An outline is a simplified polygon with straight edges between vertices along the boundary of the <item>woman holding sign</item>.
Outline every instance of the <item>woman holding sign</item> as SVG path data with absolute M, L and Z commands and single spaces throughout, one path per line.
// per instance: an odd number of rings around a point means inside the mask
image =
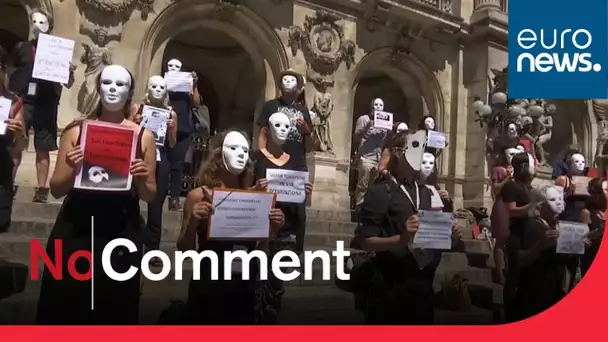
M 169 189 L 169 181 L 171 169 L 171 164 L 167 157 L 167 149 L 175 146 L 177 139 L 177 126 L 176 119 L 177 115 L 169 105 L 169 101 L 165 79 L 161 76 L 155 75 L 149 79 L 147 92 L 142 104 L 133 104 L 131 108 L 131 116 L 133 121 L 143 127 L 151 130 L 154 134 L 156 138 L 156 179 L 157 191 L 155 199 L 148 204 L 147 223 L 147 229 L 150 235 L 150 240 L 146 246 L 152 250 L 156 250 L 160 248 L 160 244 L 162 229 L 162 211 Z M 168 118 L 164 117 L 163 118 L 151 117 L 155 113 L 154 109 L 160 109 L 159 113 L 166 115 L 168 112 Z M 156 258 L 152 260 L 152 265 L 160 265 L 160 260 Z
M 410 248 L 420 228 L 421 221 L 419 214 L 423 209 L 426 216 L 433 210 L 432 191 L 422 182 L 433 168 L 430 164 L 421 172 L 415 172 L 407 160 L 403 147 L 393 147 L 389 165 L 390 178 L 384 179 L 368 188 L 361 208 L 360 221 L 355 233 L 355 241 L 361 249 L 375 253 L 373 260 L 375 267 L 373 274 L 369 274 L 368 296 L 366 300 L 366 321 L 370 324 L 404 324 L 433 325 L 435 297 L 433 286 L 435 272 L 441 259 L 441 250 L 427 249 L 414 249 Z M 445 228 L 451 231 L 451 247 L 455 247 L 460 242 L 461 234 L 457 222 Z M 404 131 L 396 137 L 395 146 L 405 146 L 406 135 Z M 350 277 L 359 278 L 355 274 Z
M 10 226 L 11 220 L 13 197 L 14 191 L 13 187 L 16 168 L 14 166 L 12 156 L 12 152 L 23 150 L 27 144 L 24 129 L 23 106 L 23 102 L 21 98 L 13 93 L 7 88 L 6 53 L 0 46 L 0 156 L 0 232 L 6 232 Z
M 182 226 L 176 247 L 182 251 L 195 250 L 198 245 L 198 253 L 205 250 L 215 252 L 219 258 L 219 265 L 223 265 L 225 252 L 241 251 L 250 252 L 257 249 L 260 241 L 256 239 L 239 239 L 235 238 L 217 239 L 209 238 L 211 228 L 210 221 L 216 209 L 221 203 L 212 206 L 214 191 L 225 190 L 248 190 L 253 181 L 253 164 L 249 157 L 249 142 L 245 135 L 235 130 L 217 136 L 218 141 L 213 145 L 209 157 L 202 166 L 197 177 L 201 186 L 190 191 L 185 202 Z M 232 279 L 228 280 L 223 267 L 218 267 L 216 280 L 211 277 L 212 269 L 210 260 L 206 258 L 200 262 L 200 279 L 190 281 L 188 294 L 187 313 L 189 324 L 254 324 L 259 316 L 259 282 L 255 279 L 259 273 L 259 265 L 254 258 L 250 264 L 249 280 L 242 279 L 235 271 L 236 263 L 232 263 Z M 285 217 L 280 209 L 271 209 L 269 216 L 271 233 L 283 228 Z
M 283 146 L 287 139 L 288 134 L 291 127 L 289 118 L 284 113 L 278 112 L 270 116 L 268 124 L 271 139 L 267 141 L 266 147 L 254 152 L 251 158 L 255 161 L 254 174 L 255 184 L 253 188 L 257 190 L 269 190 L 278 194 L 276 207 L 281 209 L 285 216 L 285 226 L 272 239 L 268 245 L 268 252 L 271 256 L 282 249 L 295 249 L 298 254 L 303 253 L 306 222 L 305 212 L 306 208 L 305 201 L 312 191 L 312 184 L 308 180 L 308 174 L 306 168 L 284 151 Z M 265 284 L 263 307 L 272 309 L 265 310 L 263 320 L 267 323 L 275 323 L 280 311 L 283 288 L 283 282 L 270 274 L 270 279 Z M 294 181 L 295 177 L 299 177 L 300 182 Z
M 78 259 L 75 266 L 77 273 L 82 274 L 92 271 L 92 279 L 74 279 L 73 274 L 63 271 L 63 279 L 56 279 L 47 266 L 44 270 L 38 307 L 37 324 L 138 324 L 140 288 L 139 271 L 123 281 L 112 280 L 117 275 L 108 275 L 102 267 L 102 252 L 110 241 L 120 238 L 130 240 L 137 249 L 133 252 L 124 247 L 115 248 L 110 255 L 112 268 L 123 275 L 132 267 L 139 269 L 141 265 L 143 238 L 143 228 L 140 218 L 139 200 L 152 201 L 156 195 L 155 174 L 155 162 L 156 150 L 153 134 L 129 120 L 131 99 L 134 87 L 133 78 L 128 70 L 118 65 L 111 65 L 104 68 L 97 82 L 101 100 L 97 108 L 84 120 L 74 121 L 65 128 L 61 138 L 56 166 L 50 182 L 51 192 L 56 199 L 66 196 L 48 240 L 46 253 L 53 258 L 58 252 L 62 255 L 63 270 L 67 270 L 69 257 L 77 252 L 92 253 L 93 267 L 83 258 Z M 128 170 L 127 190 L 118 189 L 87 187 L 83 180 L 87 176 L 92 176 L 91 181 L 111 182 L 113 175 L 102 166 L 111 165 Z M 83 169 L 94 159 L 97 165 L 84 175 Z M 62 241 L 62 250 L 55 250 L 57 241 Z

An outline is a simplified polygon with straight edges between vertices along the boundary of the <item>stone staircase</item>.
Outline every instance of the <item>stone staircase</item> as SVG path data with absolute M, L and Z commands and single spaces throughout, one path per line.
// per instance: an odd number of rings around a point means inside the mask
M 458 275 L 469 280 L 471 297 L 475 308 L 469 313 L 442 311 L 441 321 L 446 324 L 456 323 L 463 320 L 463 315 L 471 315 L 475 317 L 464 321 L 473 320 L 479 324 L 490 324 L 494 321 L 489 318 L 502 303 L 502 289 L 493 283 L 490 270 L 491 260 L 488 242 L 465 239 L 465 253 L 445 253 L 436 274 L 434 286 L 436 291 L 440 290 L 445 279 Z M 36 239 L 45 244 L 61 206 L 61 201 L 50 198 L 50 202 L 45 204 L 31 203 L 32 187 L 22 186 L 17 193 L 13 208 L 12 222 L 9 232 L 0 234 L 0 259 L 22 262 L 29 265 L 29 256 L 30 240 Z M 343 241 L 347 251 L 357 224 L 351 222 L 351 211 L 330 211 L 307 208 L 307 228 L 305 240 L 305 251 L 321 250 L 332 251 L 338 241 Z M 180 228 L 182 213 L 168 211 L 165 204 L 163 216 L 163 227 L 161 249 L 171 256 L 176 249 L 176 242 Z M 339 290 L 334 287 L 335 259 L 332 257 L 331 272 L 331 280 L 322 280 L 321 261 L 314 261 L 312 268 L 313 280 L 304 280 L 302 276 L 285 285 L 299 288 L 313 286 L 325 289 L 333 288 L 334 292 Z M 145 286 L 152 292 L 166 294 L 169 287 L 174 297 L 185 296 L 187 289 L 187 281 L 169 280 L 161 283 L 147 282 Z M 185 264 L 184 280 L 190 278 L 192 266 Z M 141 202 L 142 215 L 146 217 L 147 204 Z M 303 275 L 305 270 L 301 269 Z

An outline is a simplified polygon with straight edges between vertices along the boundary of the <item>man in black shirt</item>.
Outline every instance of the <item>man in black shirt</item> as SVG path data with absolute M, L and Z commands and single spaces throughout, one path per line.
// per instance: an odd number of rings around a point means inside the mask
M 302 75 L 291 69 L 283 72 L 280 77 L 281 91 L 281 97 L 268 101 L 264 104 L 256 124 L 261 127 L 258 148 L 264 148 L 268 134 L 267 130 L 268 120 L 271 115 L 277 112 L 281 112 L 287 115 L 290 120 L 291 128 L 286 142 L 283 149 L 293 158 L 306 170 L 306 154 L 312 145 L 311 134 L 312 122 L 308 108 L 302 103 L 298 101 L 300 93 L 303 89 L 304 79 Z
M 62 89 L 62 85 L 58 83 L 31 78 L 35 60 L 37 38 L 40 33 L 50 34 L 53 28 L 53 20 L 49 14 L 41 10 L 34 10 L 30 17 L 33 35 L 34 39 L 26 42 L 20 42 L 13 49 L 10 62 L 14 68 L 9 84 L 11 90 L 24 99 L 24 109 L 25 131 L 29 132 L 30 128 L 34 128 L 34 144 L 36 151 L 36 165 L 38 186 L 33 197 L 33 202 L 47 202 L 49 190 L 47 186 L 50 164 L 50 152 L 57 150 L 57 112 Z M 21 152 L 16 152 L 13 158 L 15 173 L 21 162 L 22 156 Z M 70 88 L 73 82 L 73 72 L 75 67 L 70 65 L 70 79 L 66 87 Z

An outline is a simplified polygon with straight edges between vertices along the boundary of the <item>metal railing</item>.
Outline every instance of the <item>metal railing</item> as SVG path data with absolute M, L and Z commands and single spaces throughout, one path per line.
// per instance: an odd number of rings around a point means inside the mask
M 404 3 L 412 1 L 440 10 L 442 12 L 457 16 L 461 15 L 460 14 L 460 0 L 406 0 L 406 1 L 402 0 L 398 2 Z

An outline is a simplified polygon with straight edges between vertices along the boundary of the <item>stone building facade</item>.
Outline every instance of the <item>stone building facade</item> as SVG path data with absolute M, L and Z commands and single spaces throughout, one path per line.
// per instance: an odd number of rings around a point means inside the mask
M 314 177 L 315 191 L 310 205 L 327 209 L 347 209 L 353 126 L 357 117 L 365 113 L 369 102 L 376 97 L 384 98 L 387 110 L 412 127 L 427 113 L 435 116 L 439 129 L 449 135 L 449 146 L 438 161 L 442 182 L 455 199 L 457 206 L 490 205 L 489 182 L 484 150 L 485 134 L 471 109 L 476 95 L 486 100 L 491 86 L 491 69 L 502 69 L 507 66 L 507 0 L 1 0 L 0 5 L 0 42 L 4 45 L 28 38 L 28 12 L 40 7 L 53 15 L 55 25 L 53 34 L 75 40 L 76 45 L 73 63 L 77 66 L 74 87 L 63 91 L 60 107 L 60 128 L 83 114 L 96 99 L 91 81 L 103 65 L 110 63 L 122 64 L 133 72 L 137 83 L 136 99 L 143 96 L 149 76 L 163 73 L 166 60 L 176 57 L 183 62 L 185 70 L 197 71 L 201 80 L 200 91 L 211 113 L 213 126 L 217 131 L 231 126 L 256 134 L 254 121 L 264 101 L 278 95 L 277 76 L 283 69 L 292 68 L 307 76 L 307 104 L 318 116 L 315 132 L 319 142 L 316 153 L 309 155 L 310 170 Z M 557 101 L 556 130 L 547 150 L 554 156 L 567 142 L 577 142 L 590 161 L 593 157 L 598 133 L 592 105 L 584 101 Z M 18 182 L 28 184 L 36 182 L 32 154 L 22 164 Z

